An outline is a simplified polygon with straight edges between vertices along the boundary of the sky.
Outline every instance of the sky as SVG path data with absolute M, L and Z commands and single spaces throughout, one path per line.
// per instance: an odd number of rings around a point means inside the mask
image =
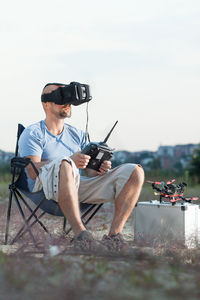
M 0 39 L 1 43 L 0 52 L 1 113 L 0 117 L 1 135 L 0 150 L 14 152 L 16 139 L 17 124 L 21 123 L 26 126 L 45 118 L 40 99 L 41 91 L 44 85 L 49 82 L 60 82 L 68 84 L 72 81 L 76 81 L 89 84 L 93 98 L 89 105 L 89 129 L 91 141 L 101 142 L 117 119 L 118 123 L 107 144 L 117 150 L 139 151 L 144 150 L 156 151 L 160 145 L 170 145 L 200 142 L 200 0 L 122 0 L 83 0 L 72 1 L 64 0 L 36 0 L 32 1 L 22 0 L 1 1 L 0 20 Z M 73 108 L 71 120 L 67 118 L 66 122 L 81 129 L 85 130 L 86 118 L 86 104 Z

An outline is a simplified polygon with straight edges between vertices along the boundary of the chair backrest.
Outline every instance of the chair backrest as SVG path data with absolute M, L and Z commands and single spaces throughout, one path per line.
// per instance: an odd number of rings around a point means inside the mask
M 18 145 L 19 139 L 21 135 L 25 128 L 22 124 L 19 123 L 18 125 L 17 136 L 16 147 L 15 152 L 15 156 L 18 156 Z
M 23 169 L 20 174 L 19 175 L 19 176 L 16 181 L 16 185 L 17 187 L 22 189 L 26 191 L 28 191 L 27 177 L 25 172 L 24 171 Z M 15 157 L 17 157 L 19 153 L 18 154 L 19 143 L 19 139 L 21 135 L 25 128 L 22 124 L 18 123 L 17 135 L 16 146 L 15 153 Z

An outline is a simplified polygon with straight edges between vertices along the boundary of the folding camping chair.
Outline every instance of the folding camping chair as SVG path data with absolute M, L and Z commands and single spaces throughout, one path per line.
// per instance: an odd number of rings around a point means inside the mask
M 12 201 L 14 197 L 18 209 L 23 221 L 23 225 L 15 236 L 9 242 L 9 244 L 13 244 L 26 233 L 29 233 L 34 245 L 38 248 L 36 240 L 31 229 L 36 223 L 39 224 L 42 229 L 50 235 L 49 231 L 43 223 L 41 219 L 46 213 L 54 216 L 63 217 L 63 230 L 66 235 L 71 231 L 71 226 L 66 232 L 66 219 L 64 215 L 57 202 L 53 200 L 47 200 L 44 195 L 43 191 L 35 192 L 33 193 L 28 191 L 28 186 L 27 188 L 25 169 L 28 164 L 31 164 L 33 168 L 37 175 L 39 174 L 38 171 L 32 161 L 28 158 L 22 158 L 18 156 L 18 144 L 19 138 L 24 129 L 24 125 L 18 124 L 17 139 L 15 155 L 11 160 L 11 170 L 12 178 L 11 183 L 9 186 L 10 192 L 9 196 L 9 200 L 7 212 L 7 217 L 5 237 L 5 244 L 8 244 L 9 226 L 10 222 L 11 215 Z M 82 221 L 84 225 L 87 225 L 103 204 L 94 204 L 80 203 L 80 208 Z M 23 203 L 30 213 L 28 217 L 25 216 L 25 212 L 22 206 Z M 30 200 L 35 204 L 35 209 L 32 208 L 27 201 L 26 197 Z M 42 212 L 38 217 L 36 213 L 37 213 L 40 208 Z

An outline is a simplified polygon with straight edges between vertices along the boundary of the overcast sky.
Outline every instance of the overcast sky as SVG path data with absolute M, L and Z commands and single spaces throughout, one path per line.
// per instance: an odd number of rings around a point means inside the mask
M 90 85 L 93 98 L 89 105 L 89 128 L 91 139 L 95 141 L 101 141 L 117 119 L 119 122 L 109 141 L 109 145 L 119 150 L 137 151 L 142 150 L 155 150 L 161 145 L 170 145 L 200 142 L 200 0 L 125 0 L 121 1 L 115 0 L 54 1 L 50 0 L 30 1 L 21 0 L 15 1 L 2 1 L 0 13 L 0 37 L 1 45 L 0 50 L 1 70 L 0 74 L 1 90 L 1 140 L 0 149 L 8 151 L 14 151 L 15 145 L 17 124 L 22 122 L 25 126 L 45 118 L 40 101 L 41 88 L 48 82 L 63 82 L 78 81 Z M 86 114 L 86 105 L 73 107 L 73 116 L 66 122 L 85 130 Z

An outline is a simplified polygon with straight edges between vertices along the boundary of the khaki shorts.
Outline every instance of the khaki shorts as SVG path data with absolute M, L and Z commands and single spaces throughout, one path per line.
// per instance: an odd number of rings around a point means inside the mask
M 78 189 L 79 199 L 80 202 L 89 203 L 101 203 L 114 201 L 119 194 L 125 184 L 128 180 L 133 171 L 137 165 L 135 164 L 129 164 L 131 163 L 121 165 L 113 169 L 109 170 L 106 174 L 93 177 L 80 176 L 77 168 L 72 160 L 66 157 L 55 160 L 44 166 L 40 169 L 40 173 L 37 179 L 34 187 L 33 192 L 43 189 L 45 195 L 47 199 L 52 199 L 58 202 L 58 189 L 59 171 L 62 160 L 67 160 L 72 166 L 74 178 L 74 183 Z
M 103 175 L 99 175 L 95 177 L 86 177 L 80 176 L 80 183 L 78 193 L 79 191 L 79 201 L 86 203 L 95 203 L 93 204 L 100 203 L 111 202 L 115 200 L 121 191 L 123 187 L 128 180 L 133 171 L 137 165 L 135 164 L 123 164 L 109 171 Z

